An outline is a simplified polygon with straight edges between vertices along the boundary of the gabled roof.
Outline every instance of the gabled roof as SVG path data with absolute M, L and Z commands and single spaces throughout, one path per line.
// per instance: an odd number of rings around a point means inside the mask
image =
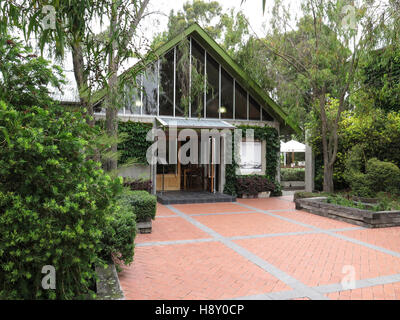
M 246 73 L 240 65 L 233 60 L 225 50 L 196 23 L 194 23 L 180 34 L 167 42 L 148 55 L 142 63 L 136 65 L 120 76 L 120 80 L 122 80 L 129 70 L 136 72 L 143 70 L 147 65 L 155 61 L 177 45 L 184 39 L 189 36 L 193 37 L 198 42 L 239 82 L 241 86 L 245 89 L 259 102 L 261 106 L 279 122 L 283 125 L 283 131 L 289 131 L 301 134 L 302 130 L 298 125 L 292 121 L 276 102 L 271 99 L 267 93 Z M 104 95 L 103 90 L 96 94 L 97 98 L 95 101 L 101 99 Z

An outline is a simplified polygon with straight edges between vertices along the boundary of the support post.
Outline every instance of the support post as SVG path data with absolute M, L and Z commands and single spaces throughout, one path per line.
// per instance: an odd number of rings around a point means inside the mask
M 313 153 L 312 148 L 309 144 L 310 132 L 306 130 L 306 145 L 305 160 L 306 164 L 305 173 L 305 188 L 306 192 L 313 192 L 314 190 L 315 165 L 315 161 Z

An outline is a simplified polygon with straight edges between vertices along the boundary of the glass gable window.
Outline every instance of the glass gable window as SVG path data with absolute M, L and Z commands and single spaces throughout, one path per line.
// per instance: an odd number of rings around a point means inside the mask
M 206 118 L 219 118 L 219 64 L 207 53 L 207 64 L 206 68 L 208 87 L 206 98 L 207 103 L 206 106 Z
M 141 75 L 138 75 L 136 81 L 136 85 L 132 84 L 133 83 L 126 82 L 124 85 L 124 94 L 123 99 L 124 105 L 124 109 L 123 113 L 129 115 L 131 114 L 136 115 L 140 115 L 141 113 Z
M 218 119 L 231 119 L 257 121 L 275 121 L 269 111 L 264 110 L 256 100 L 243 88 L 241 81 L 233 77 L 221 66 L 194 38 L 190 37 L 181 42 L 165 54 L 156 62 L 149 65 L 144 72 L 136 78 L 136 82 L 131 80 L 125 80 L 120 115 L 133 115 L 177 117 L 184 117 Z M 95 113 L 105 113 L 105 109 L 97 105 Z
M 260 106 L 250 95 L 249 97 L 249 120 L 261 120 L 260 111 Z
M 247 120 L 247 93 L 236 81 L 235 83 L 235 119 L 243 120 Z
M 262 120 L 265 121 L 274 121 L 273 117 L 266 111 L 263 108 L 262 111 Z
M 192 66 L 191 79 L 192 83 L 191 111 L 191 117 L 195 118 L 204 116 L 204 64 L 205 50 L 192 38 Z M 202 89 L 198 89 L 201 87 L 202 85 Z
M 156 63 L 148 67 L 143 77 L 143 115 L 157 115 L 158 96 L 157 63 Z
M 234 100 L 233 93 L 233 79 L 222 67 L 221 70 L 221 109 L 220 107 L 221 118 L 226 119 L 233 119 L 233 98 Z
M 159 73 L 160 77 L 159 92 L 160 96 L 159 107 L 159 114 L 165 116 L 174 116 L 174 50 L 170 50 L 160 61 L 160 69 Z
M 180 117 L 188 116 L 189 114 L 188 110 L 189 104 L 189 91 L 190 81 L 189 77 L 190 71 L 190 59 L 189 54 L 190 42 L 185 40 L 182 44 L 176 47 L 176 97 L 175 112 L 175 116 Z

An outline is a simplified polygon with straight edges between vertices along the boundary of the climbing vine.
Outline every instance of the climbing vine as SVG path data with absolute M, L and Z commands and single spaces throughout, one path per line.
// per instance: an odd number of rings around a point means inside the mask
M 247 136 L 246 135 L 246 131 L 250 129 L 254 130 L 254 139 L 262 141 L 266 141 L 266 170 L 264 174 L 270 181 L 274 181 L 275 185 L 275 189 L 272 195 L 281 195 L 281 188 L 279 183 L 275 180 L 277 172 L 276 169 L 279 164 L 279 159 L 280 143 L 278 131 L 274 128 L 270 127 L 263 127 L 242 125 L 237 127 L 237 129 L 241 129 L 243 137 Z M 236 172 L 238 165 L 233 159 L 232 164 L 226 166 L 226 181 L 225 186 L 224 193 L 232 195 L 236 195 L 236 186 L 235 188 L 237 176 Z
M 119 134 L 124 134 L 124 140 L 118 144 L 118 150 L 120 153 L 120 158 L 119 163 L 122 164 L 126 163 L 130 159 L 134 159 L 138 163 L 147 163 L 146 155 L 147 149 L 151 146 L 152 142 L 146 140 L 146 136 L 148 131 L 152 129 L 153 125 L 149 123 L 145 123 L 128 121 L 129 122 L 119 122 Z

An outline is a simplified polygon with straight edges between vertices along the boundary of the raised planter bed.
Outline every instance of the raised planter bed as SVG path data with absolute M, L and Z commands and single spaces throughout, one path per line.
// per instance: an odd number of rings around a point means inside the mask
M 305 186 L 305 182 L 303 181 L 281 181 L 281 186 L 284 188 L 304 188 Z
M 137 221 L 136 224 L 137 231 L 142 234 L 148 234 L 152 232 L 152 221 L 151 217 L 148 217 L 146 221 Z
M 266 192 L 262 192 L 257 194 L 243 194 L 238 197 L 240 197 L 244 199 L 249 198 L 269 198 L 271 193 L 270 191 Z
M 352 224 L 368 228 L 379 228 L 400 226 L 400 211 L 382 211 L 376 212 L 354 208 L 346 207 L 328 203 L 326 202 L 327 198 L 324 197 L 315 198 L 295 199 L 296 209 L 306 211 L 318 215 L 349 223 Z

